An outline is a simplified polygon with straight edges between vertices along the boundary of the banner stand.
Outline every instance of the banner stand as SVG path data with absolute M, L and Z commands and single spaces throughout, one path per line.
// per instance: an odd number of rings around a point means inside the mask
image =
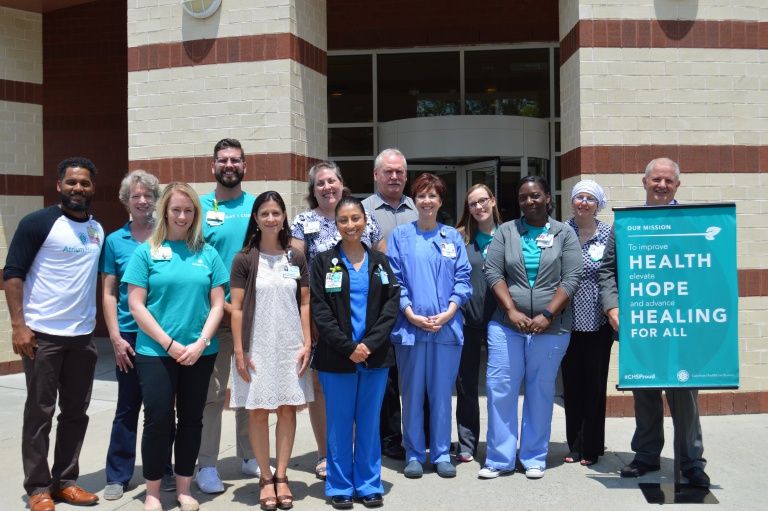
M 719 504 L 719 502 L 709 489 L 681 483 L 681 469 L 680 442 L 678 428 L 674 428 L 674 484 L 664 483 L 639 483 L 640 489 L 649 504 Z M 673 422 L 680 423 L 679 407 L 675 407 Z M 679 392 L 676 390 L 668 389 L 664 392 Z

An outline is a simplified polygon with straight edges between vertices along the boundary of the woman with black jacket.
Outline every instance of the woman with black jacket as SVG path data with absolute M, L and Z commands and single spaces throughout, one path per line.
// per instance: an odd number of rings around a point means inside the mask
M 332 498 L 332 507 L 340 509 L 353 507 L 353 493 L 368 507 L 382 506 L 381 459 L 379 432 L 379 416 L 389 368 L 395 364 L 390 334 L 398 314 L 400 288 L 384 254 L 368 248 L 361 241 L 366 222 L 365 211 L 360 200 L 354 197 L 345 197 L 336 206 L 336 225 L 343 239 L 332 249 L 317 255 L 312 268 L 310 285 L 311 313 L 319 332 L 319 340 L 311 365 L 317 372 L 326 398 L 328 469 L 325 494 Z

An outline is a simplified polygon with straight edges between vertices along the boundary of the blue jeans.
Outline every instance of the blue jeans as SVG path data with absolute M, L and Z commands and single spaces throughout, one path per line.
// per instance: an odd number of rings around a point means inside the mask
M 139 417 L 143 400 L 136 369 L 135 356 L 129 356 L 134 367 L 127 372 L 123 372 L 116 366 L 116 379 L 118 383 L 118 396 L 106 461 L 106 476 L 107 484 L 120 484 L 124 486 L 128 485 L 134 473 L 136 453 L 137 429 Z M 171 459 L 175 428 L 171 429 L 168 447 L 168 461 L 166 467 L 166 473 L 173 474 Z M 121 337 L 135 349 L 136 337 L 136 332 L 120 332 Z
M 527 469 L 533 467 L 545 468 L 551 430 L 556 376 L 562 359 L 566 352 L 570 339 L 570 333 L 557 335 L 549 334 L 526 335 L 493 321 L 488 326 L 488 362 L 486 383 L 488 416 L 487 451 L 486 466 L 504 470 L 514 470 L 518 437 L 518 399 L 521 383 L 525 382 L 522 424 L 520 435 L 520 462 Z

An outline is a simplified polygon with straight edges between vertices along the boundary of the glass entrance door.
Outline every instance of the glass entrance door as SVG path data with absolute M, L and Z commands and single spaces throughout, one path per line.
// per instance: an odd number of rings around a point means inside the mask
M 516 187 L 522 176 L 521 171 L 520 159 L 506 160 L 499 168 L 499 179 L 497 184 L 495 176 L 496 161 L 463 166 L 466 173 L 467 190 L 477 184 L 484 184 L 492 190 L 496 196 L 498 208 L 504 222 L 519 218 L 520 211 L 516 195 Z M 463 207 L 463 198 L 459 207 Z

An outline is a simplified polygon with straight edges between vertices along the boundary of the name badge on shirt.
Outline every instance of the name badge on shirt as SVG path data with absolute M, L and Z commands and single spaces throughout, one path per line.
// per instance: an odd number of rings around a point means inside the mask
M 455 247 L 453 243 L 449 243 L 441 243 L 441 252 L 444 257 L 452 258 L 456 258 L 456 251 Z
M 320 231 L 320 222 L 318 221 L 306 221 L 304 224 L 304 233 L 307 234 L 311 234 L 316 233 Z
M 152 252 L 151 256 L 152 260 L 159 261 L 166 261 L 172 259 L 172 251 L 170 247 L 161 246 L 153 252 Z
M 87 229 L 89 240 L 89 241 L 93 243 L 100 244 L 99 231 L 94 228 L 90 226 L 89 225 Z
M 283 278 L 298 280 L 300 277 L 300 271 L 298 266 L 294 265 L 286 265 L 283 270 Z
M 340 292 L 342 284 L 342 272 L 331 272 L 326 274 L 325 290 L 329 293 L 334 292 Z
M 597 262 L 601 260 L 603 256 L 605 248 L 605 245 L 600 244 L 596 244 L 589 247 L 588 251 L 591 261 Z
M 206 221 L 209 225 L 214 226 L 218 226 L 223 224 L 225 220 L 224 212 L 216 211 L 208 211 L 206 214 Z
M 387 285 L 389 284 L 389 280 L 387 272 L 385 271 L 381 265 L 379 265 L 379 273 L 378 271 L 381 281 L 382 285 Z
M 541 248 L 549 248 L 553 246 L 554 235 L 546 233 L 542 233 L 536 238 L 537 246 Z

